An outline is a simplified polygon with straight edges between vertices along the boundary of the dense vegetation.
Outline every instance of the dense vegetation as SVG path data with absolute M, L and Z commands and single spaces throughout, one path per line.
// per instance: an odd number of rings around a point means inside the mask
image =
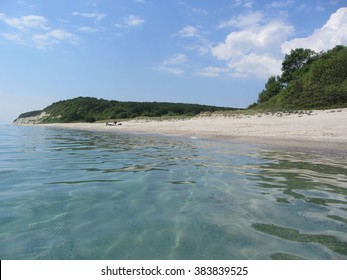
M 37 111 L 32 111 L 21 114 L 18 118 L 22 118 L 33 117 L 39 116 L 42 112 L 42 110 L 35 110 Z
M 343 107 L 347 107 L 347 47 L 343 46 L 338 46 L 326 52 L 316 53 L 312 50 L 299 48 L 291 51 L 291 53 L 286 55 L 282 64 L 282 76 L 271 76 L 266 83 L 265 88 L 259 95 L 257 103 L 252 104 L 250 108 L 270 110 L 297 109 L 321 109 Z
M 80 97 L 72 99 L 56 102 L 44 109 L 50 116 L 43 120 L 46 122 L 93 122 L 103 120 L 111 120 L 141 117 L 183 116 L 193 116 L 203 112 L 214 112 L 218 110 L 229 110 L 233 108 L 229 108 L 194 104 L 172 103 L 146 102 L 129 102 L 111 101 L 88 97 Z

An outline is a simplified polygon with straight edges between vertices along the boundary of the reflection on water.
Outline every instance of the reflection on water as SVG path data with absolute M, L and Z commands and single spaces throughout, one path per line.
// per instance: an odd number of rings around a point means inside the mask
M 75 131 L 29 127 L 0 127 L 0 259 L 347 259 L 347 185 L 346 154 L 326 154 L 314 152 L 294 152 L 234 142 L 223 142 L 148 135 L 133 135 Z

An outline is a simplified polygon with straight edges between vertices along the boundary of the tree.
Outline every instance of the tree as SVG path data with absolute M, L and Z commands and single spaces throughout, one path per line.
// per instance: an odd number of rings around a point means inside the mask
M 312 107 L 319 108 L 341 106 L 347 103 L 347 47 L 341 46 L 336 46 L 335 48 L 325 53 L 321 53 L 320 58 L 316 60 L 311 64 L 309 69 L 301 79 L 303 83 L 302 94 L 303 97 L 310 101 Z
M 258 99 L 258 103 L 262 103 L 265 102 L 271 98 L 276 95 L 281 91 L 283 87 L 278 76 L 277 77 L 273 76 L 271 76 L 268 80 L 265 86 L 265 88 L 259 95 Z
M 295 79 L 300 75 L 301 70 L 305 68 L 304 66 L 306 66 L 311 62 L 312 62 L 317 55 L 317 53 L 312 50 L 308 49 L 298 48 L 294 50 L 291 50 L 290 54 L 286 54 L 284 60 L 282 64 L 282 71 L 281 82 L 286 84 Z
M 317 109 L 343 107 L 347 106 L 347 47 L 339 45 L 328 51 L 317 54 L 313 51 L 309 49 L 296 49 L 287 54 L 282 64 L 282 74 L 280 78 L 272 76 L 268 80 L 263 91 L 258 96 L 258 108 L 275 109 Z

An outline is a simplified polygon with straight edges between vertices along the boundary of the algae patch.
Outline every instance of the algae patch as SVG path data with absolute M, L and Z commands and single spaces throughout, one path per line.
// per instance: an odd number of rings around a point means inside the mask
M 256 223 L 251 226 L 256 230 L 268 234 L 287 240 L 297 242 L 304 242 L 317 243 L 327 247 L 332 250 L 336 252 L 347 256 L 347 243 L 339 240 L 335 236 L 325 235 L 305 234 L 301 233 L 296 229 L 282 227 L 272 224 L 268 224 Z

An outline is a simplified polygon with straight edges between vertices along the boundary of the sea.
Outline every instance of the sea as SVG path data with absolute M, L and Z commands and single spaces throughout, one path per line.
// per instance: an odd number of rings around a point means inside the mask
M 246 143 L 236 140 L 222 141 L 150 134 L 131 134 L 116 132 L 96 132 L 35 126 L 23 127 L 0 125 L 0 259 L 40 260 L 205 260 L 332 259 L 347 259 L 347 154 L 342 152 L 280 147 Z

